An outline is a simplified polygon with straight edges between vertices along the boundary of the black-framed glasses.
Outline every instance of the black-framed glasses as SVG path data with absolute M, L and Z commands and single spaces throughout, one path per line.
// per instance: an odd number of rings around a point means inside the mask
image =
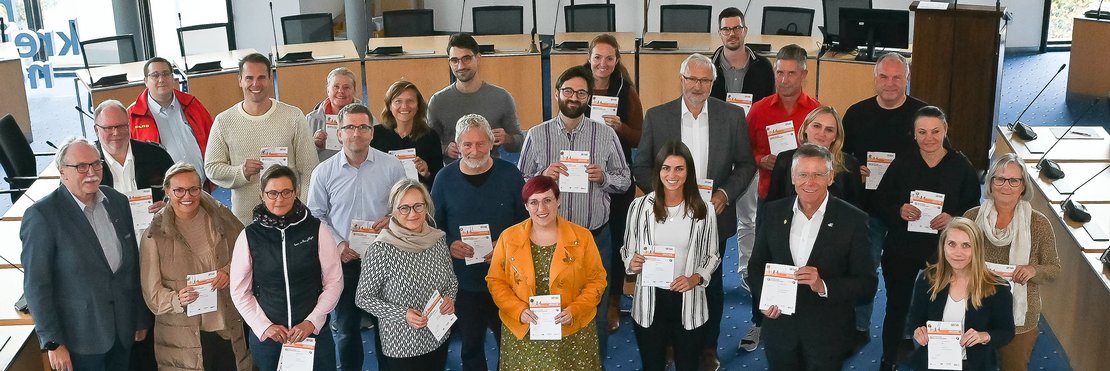
M 575 95 L 578 99 L 584 100 L 589 96 L 589 92 L 585 90 L 575 90 L 571 88 L 563 88 L 559 90 L 561 94 L 564 98 L 568 98 Z
M 201 186 L 196 186 L 187 188 L 181 187 L 172 189 L 172 193 L 179 198 L 184 197 L 186 193 L 190 195 L 195 197 L 199 195 L 201 190 Z
M 169 78 L 173 76 L 172 72 L 167 70 L 168 71 L 158 71 L 152 72 L 146 75 L 146 77 L 154 79 L 165 78 Z
M 712 79 L 704 79 L 691 77 L 683 75 L 681 75 L 684 80 L 688 83 L 699 85 L 710 85 L 715 81 Z
M 1023 178 L 1009 178 L 997 176 L 993 176 L 992 181 L 993 185 L 998 186 L 1002 186 L 1003 184 L 1007 184 L 1011 187 L 1017 187 L 1022 184 Z
M 372 129 L 372 125 L 345 125 L 339 128 L 348 131 L 357 131 L 361 133 L 367 133 Z
M 129 126 L 128 124 L 124 124 L 108 126 L 98 125 L 100 124 L 93 124 L 97 127 L 103 130 L 110 132 L 121 130 L 128 130 Z
M 396 211 L 401 215 L 407 215 L 411 213 L 411 212 L 422 213 L 426 211 L 427 207 L 426 203 L 417 203 L 410 205 L 401 205 L 396 208 Z
M 263 192 L 269 200 L 276 200 L 279 196 L 284 199 L 288 199 L 292 197 L 295 193 L 295 191 L 291 189 L 279 190 L 281 191 L 275 190 L 267 191 Z
M 719 31 L 722 35 L 723 34 L 739 33 L 746 29 L 746 26 L 740 25 L 741 26 L 729 27 L 720 27 Z
M 88 163 L 68 164 L 63 164 L 64 167 L 74 168 L 77 172 L 82 173 L 86 173 L 90 171 L 90 169 L 95 170 L 100 170 L 103 168 L 104 162 L 103 160 L 96 160 L 98 161 Z

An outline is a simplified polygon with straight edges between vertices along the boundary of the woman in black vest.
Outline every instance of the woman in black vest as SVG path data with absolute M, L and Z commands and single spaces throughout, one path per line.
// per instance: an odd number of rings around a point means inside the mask
M 336 364 L 334 344 L 328 324 L 328 315 L 333 309 L 342 290 L 342 275 L 336 241 L 320 220 L 312 216 L 298 198 L 297 175 L 291 168 L 280 165 L 275 165 L 263 172 L 261 179 L 263 203 L 254 208 L 254 219 L 237 238 L 231 264 L 231 296 L 235 306 L 251 329 L 248 339 L 250 352 L 258 369 L 264 371 L 277 370 L 283 344 L 294 344 L 314 337 L 315 345 L 313 370 L 335 370 Z

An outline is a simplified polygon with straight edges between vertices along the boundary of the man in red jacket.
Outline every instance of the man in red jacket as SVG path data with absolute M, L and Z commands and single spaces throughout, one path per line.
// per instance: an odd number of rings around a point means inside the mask
M 167 151 L 175 162 L 187 162 L 194 165 L 197 169 L 203 169 L 203 158 L 213 120 L 212 116 L 196 97 L 178 90 L 178 83 L 173 77 L 170 61 L 160 57 L 153 57 L 144 66 L 146 88 L 128 109 L 131 137 L 136 140 L 160 143 Z M 202 171 L 202 179 L 207 179 Z

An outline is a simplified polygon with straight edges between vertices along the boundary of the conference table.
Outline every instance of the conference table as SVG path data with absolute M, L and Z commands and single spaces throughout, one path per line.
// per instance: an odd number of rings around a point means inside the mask
M 1065 173 L 1065 177 L 1054 181 L 1041 176 L 1035 165 L 1039 156 L 1033 157 L 1027 145 L 1045 140 L 1049 147 L 1054 139 L 1053 132 L 1061 133 L 1066 127 L 1035 127 L 1039 139 L 1027 142 L 1015 137 L 1005 126 L 996 126 L 995 157 L 1007 153 L 1019 153 L 1026 162 L 1026 168 L 1034 180 L 1032 206 L 1049 218 L 1054 232 L 1056 247 L 1062 269 L 1055 280 L 1041 286 L 1042 313 L 1064 350 L 1072 368 L 1078 370 L 1104 369 L 1110 362 L 1110 337 L 1105 333 L 1110 327 L 1110 315 L 1105 308 L 1110 308 L 1110 271 L 1097 259 L 1107 248 L 1110 242 L 1096 240 L 1091 236 L 1110 233 L 1110 193 L 1105 192 L 1110 186 L 1110 177 L 1104 172 L 1081 189 L 1072 199 L 1082 201 L 1092 215 L 1092 220 L 1085 224 L 1074 221 L 1065 216 L 1061 210 L 1061 204 L 1076 187 L 1110 164 L 1110 139 L 1103 127 L 1083 127 L 1088 133 L 1100 135 L 1097 139 L 1065 139 L 1047 156 L 1058 162 Z
M 188 88 L 187 92 L 199 99 L 213 117 L 239 102 L 243 99 L 242 91 L 238 84 L 239 61 L 244 57 L 250 54 L 257 53 L 255 49 L 248 48 L 224 52 L 197 54 L 178 59 L 178 66 L 185 68 L 202 63 L 219 61 L 221 69 L 217 70 L 192 73 L 186 72 Z
M 332 70 L 339 67 L 346 67 L 356 75 L 356 82 L 362 81 L 362 71 L 361 58 L 351 40 L 338 40 L 332 41 L 277 46 L 272 49 L 275 61 L 293 52 L 312 52 L 312 60 L 303 62 L 276 62 L 275 88 L 280 101 L 298 107 L 306 114 L 312 111 L 314 107 L 326 97 L 327 77 Z
M 25 136 L 31 139 L 31 131 L 27 91 L 25 84 L 26 71 L 23 66 L 18 50 L 13 42 L 0 43 L 0 118 L 5 114 L 12 114 Z M 45 81 L 41 80 L 37 84 L 45 84 Z
M 107 65 L 77 70 L 76 74 L 79 81 L 91 95 L 91 101 L 89 106 L 82 106 L 82 109 L 94 108 L 104 101 L 111 99 L 117 100 L 126 106 L 130 105 L 145 88 L 144 80 L 145 76 L 144 69 L 145 61 L 137 61 L 128 63 Z M 121 74 L 126 75 L 126 82 L 120 84 L 104 86 L 95 85 L 102 77 Z
M 10 208 L 0 217 L 0 221 L 22 220 L 24 212 L 36 201 L 48 195 L 52 192 L 56 190 L 60 183 L 60 179 L 56 178 L 41 178 L 32 183 L 23 196 L 14 202 Z

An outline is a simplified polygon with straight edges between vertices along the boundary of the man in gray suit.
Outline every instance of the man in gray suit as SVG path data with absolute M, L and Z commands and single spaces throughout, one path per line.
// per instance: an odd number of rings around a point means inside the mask
M 22 259 L 25 271 L 24 288 L 29 308 L 34 320 L 41 348 L 48 351 L 51 368 L 58 370 L 127 370 L 132 343 L 145 339 L 149 317 L 140 291 L 138 253 L 128 198 L 109 187 L 99 185 L 105 167 L 96 148 L 85 139 L 71 139 L 60 148 L 56 162 L 62 178 L 62 185 L 54 192 L 38 201 L 25 212 L 19 233 L 23 243 Z
M 649 109 L 644 120 L 638 153 L 633 162 L 632 171 L 637 185 L 642 189 L 651 189 L 652 180 L 659 175 L 652 173 L 654 157 L 663 143 L 678 137 L 691 149 L 698 181 L 713 180 L 712 206 L 716 213 L 719 238 L 719 254 L 723 257 L 727 239 L 735 233 L 736 218 L 734 202 L 749 186 L 756 170 L 747 133 L 747 125 L 742 109 L 710 96 L 712 85 L 717 76 L 713 62 L 703 54 L 693 54 L 682 63 L 679 76 L 682 80 L 682 97 Z M 716 351 L 723 306 L 722 270 L 719 266 L 711 276 L 707 292 L 709 311 L 705 347 L 702 358 L 703 369 L 714 370 L 719 367 Z

